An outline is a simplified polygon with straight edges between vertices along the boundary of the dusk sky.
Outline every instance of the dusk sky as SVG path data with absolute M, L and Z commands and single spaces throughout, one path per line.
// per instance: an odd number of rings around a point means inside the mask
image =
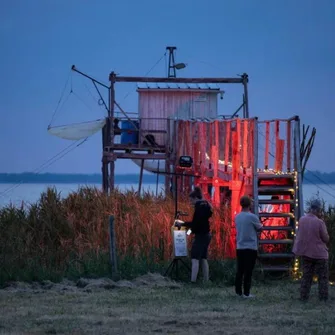
M 122 75 L 143 76 L 163 56 L 167 45 L 177 46 L 177 61 L 187 63 L 187 67 L 177 74 L 183 77 L 233 77 L 244 72 L 249 74 L 250 115 L 263 119 L 286 118 L 299 114 L 303 123 L 316 127 L 317 131 L 315 145 L 307 168 L 326 172 L 335 171 L 335 148 L 332 130 L 335 124 L 335 0 L 329 0 L 263 0 L 228 1 L 224 0 L 201 1 L 197 0 L 162 1 L 156 0 L 100 0 L 96 1 L 62 0 L 0 0 L 0 40 L 1 44 L 0 63 L 0 151 L 1 157 L 0 172 L 15 172 L 34 171 L 72 142 L 48 135 L 47 129 L 73 64 L 82 71 L 107 84 L 109 72 L 113 70 Z M 73 93 L 57 113 L 52 125 L 57 125 L 98 119 L 104 117 L 105 111 L 96 101 L 97 94 L 89 81 L 72 72 L 64 97 L 68 96 L 72 85 Z M 99 132 L 81 146 L 47 168 L 43 172 L 101 173 L 101 136 Z M 121 84 L 116 87 L 116 99 L 126 111 L 134 112 L 137 108 L 137 95 L 134 84 Z M 238 106 L 237 92 L 242 92 L 241 87 L 225 86 L 227 98 L 220 102 L 220 114 L 232 114 Z M 118 161 L 116 173 L 136 173 L 139 169 L 129 161 Z M 155 76 L 167 76 L 164 58 L 149 75 Z

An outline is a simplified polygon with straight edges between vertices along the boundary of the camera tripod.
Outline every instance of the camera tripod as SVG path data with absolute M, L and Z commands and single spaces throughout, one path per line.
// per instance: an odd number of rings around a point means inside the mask
M 176 278 L 178 281 L 179 277 L 179 262 L 186 268 L 187 268 L 189 272 L 191 271 L 190 267 L 188 265 L 183 259 L 182 257 L 174 257 L 174 259 L 172 260 L 165 273 L 164 276 L 168 275 L 170 273 L 172 277 L 173 270 L 174 271 L 175 269 Z M 178 220 L 180 216 L 186 216 L 189 214 L 178 211 L 176 207 L 175 217 L 175 221 L 177 218 Z
M 170 273 L 172 278 L 172 274 L 175 269 L 176 278 L 178 281 L 179 277 L 179 262 L 187 268 L 189 272 L 191 272 L 191 268 L 188 265 L 183 259 L 179 257 L 175 257 L 171 262 L 166 271 L 164 275 L 165 276 L 169 274 Z
M 189 213 L 184 213 L 180 211 L 178 211 L 178 177 L 181 176 L 185 176 L 197 178 L 199 178 L 202 176 L 198 175 L 188 174 L 184 171 L 183 173 L 179 173 L 173 172 L 172 173 L 166 172 L 156 172 L 154 173 L 161 174 L 165 174 L 175 176 L 174 201 L 175 199 L 175 220 L 179 218 L 181 216 L 187 216 L 188 214 Z M 165 272 L 164 276 L 165 276 L 170 273 L 171 275 L 174 270 L 175 270 L 176 274 L 176 278 L 179 279 L 179 262 L 186 268 L 187 268 L 190 273 L 191 269 L 188 265 L 183 259 L 182 257 L 174 257 L 174 258 L 170 264 Z M 181 156 L 179 162 L 180 167 L 189 168 L 192 166 L 193 161 L 191 157 L 185 156 Z

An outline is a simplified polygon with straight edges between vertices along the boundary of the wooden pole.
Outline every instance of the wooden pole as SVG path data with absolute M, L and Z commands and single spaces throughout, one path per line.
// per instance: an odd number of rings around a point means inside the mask
M 110 76 L 110 80 L 111 84 L 110 88 L 109 105 L 110 105 L 109 109 L 108 128 L 107 126 L 108 132 L 108 143 L 110 143 L 113 147 L 114 143 L 114 128 L 112 125 L 114 117 L 115 94 L 115 89 L 114 87 L 116 74 L 113 71 Z M 110 163 L 110 177 L 109 175 L 110 183 L 110 190 L 113 191 L 115 186 L 115 162 L 113 159 Z
M 143 158 L 141 161 L 140 174 L 139 181 L 138 192 L 138 196 L 142 195 L 141 194 L 141 190 L 143 178 L 144 161 L 144 160 Z
M 290 172 L 291 170 L 291 121 L 287 121 L 287 171 Z
M 275 170 L 278 171 L 280 170 L 279 166 L 280 156 L 280 143 L 279 145 L 280 137 L 279 139 L 280 133 L 280 125 L 278 120 L 276 120 L 275 123 Z
M 245 170 L 248 166 L 248 137 L 249 133 L 248 128 L 250 124 L 251 124 L 249 120 L 244 120 L 243 123 L 243 142 L 242 146 L 243 154 L 243 161 L 242 165 Z M 245 171 L 244 172 L 245 174 Z
M 106 123 L 104 127 L 102 129 L 102 151 L 103 155 L 102 160 L 102 181 L 103 191 L 106 193 L 108 193 L 108 182 L 109 184 L 108 177 L 108 163 L 106 163 L 106 160 L 104 156 L 104 149 L 107 143 L 107 120 L 106 118 Z
M 254 214 L 258 215 L 259 210 L 258 201 L 258 174 L 257 170 L 258 166 L 258 120 L 256 117 L 253 123 L 253 152 L 253 164 L 252 168 L 253 174 L 253 196 L 254 202 L 253 200 L 254 210 Z
M 218 171 L 219 165 L 218 167 L 219 153 L 219 121 L 215 119 L 213 127 L 215 137 L 215 145 L 213 145 L 213 155 L 212 153 L 213 161 L 213 167 L 214 171 L 213 177 L 216 179 L 218 176 Z M 220 188 L 215 181 L 213 185 L 214 189 L 214 203 L 217 205 L 221 204 L 220 203 Z
M 225 152 L 224 156 L 225 166 L 225 172 L 229 171 L 228 170 L 228 166 L 230 155 L 230 147 L 231 129 L 231 121 L 226 121 L 225 124 L 226 128 L 225 135 Z
M 245 110 L 243 117 L 245 118 L 249 118 L 249 110 L 248 93 L 248 86 L 247 88 L 248 80 L 248 76 L 245 72 L 242 76 L 242 80 L 244 88 L 244 100 Z
M 156 181 L 156 198 L 158 195 L 158 191 L 159 177 L 159 173 L 158 174 L 157 172 Z M 158 173 L 159 171 L 160 165 L 160 160 L 158 160 Z M 168 172 L 167 169 L 166 172 Z
M 265 148 L 265 158 L 264 167 L 266 171 L 269 167 L 269 151 L 270 133 L 270 122 L 267 121 L 266 124 L 266 131 Z
M 116 244 L 115 231 L 115 223 L 114 216 L 110 216 L 109 219 L 109 225 L 110 245 L 110 260 L 112 267 L 112 274 L 113 276 L 117 276 L 118 275 L 117 258 Z
M 235 170 L 238 174 L 236 177 L 236 179 L 239 179 L 241 163 L 241 120 L 239 119 L 238 118 L 236 122 L 237 136 L 237 163 L 238 165 Z
M 173 148 L 173 144 L 175 144 L 171 142 L 172 138 L 171 133 L 171 123 L 170 119 L 167 119 L 167 136 L 165 150 L 165 158 L 166 156 L 165 163 L 165 170 L 167 173 L 165 177 L 165 196 L 167 197 L 170 192 L 171 176 L 168 174 L 171 172 L 170 169 L 171 159 L 170 148 Z M 158 174 L 157 177 L 158 179 Z
M 298 215 L 299 217 L 295 219 L 297 220 L 303 215 L 304 211 L 303 195 L 302 190 L 302 168 L 301 164 L 300 143 L 301 139 L 300 130 L 300 119 L 297 115 L 296 117 L 295 124 L 295 129 L 294 142 L 296 150 L 296 167 L 298 183 L 299 188 L 298 191 L 299 206 Z
M 280 139 L 279 138 L 277 142 L 278 144 L 277 146 L 278 150 L 278 154 L 276 156 L 276 170 L 279 171 L 283 171 L 283 164 L 284 156 L 285 140 Z

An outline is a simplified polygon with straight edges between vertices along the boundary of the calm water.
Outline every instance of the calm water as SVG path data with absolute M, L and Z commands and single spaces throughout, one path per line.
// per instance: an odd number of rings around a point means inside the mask
M 72 184 L 23 184 L 19 185 L 11 184 L 0 184 L 0 208 L 10 203 L 17 205 L 19 205 L 23 202 L 28 203 L 35 203 L 39 198 L 41 193 L 49 187 L 56 187 L 57 191 L 60 192 L 63 197 L 67 196 L 70 192 L 75 191 L 81 186 L 94 186 L 101 188 L 101 184 L 88 184 L 84 185 Z M 303 195 L 305 200 L 317 195 L 319 192 L 319 196 L 325 200 L 328 204 L 335 205 L 335 185 L 312 185 L 308 184 L 303 186 Z M 138 186 L 137 184 L 118 184 L 119 189 L 123 190 L 127 190 L 133 189 L 137 190 Z M 146 190 L 151 192 L 156 193 L 156 184 L 143 184 L 142 190 Z M 158 184 L 158 192 L 161 192 L 164 188 L 164 184 Z

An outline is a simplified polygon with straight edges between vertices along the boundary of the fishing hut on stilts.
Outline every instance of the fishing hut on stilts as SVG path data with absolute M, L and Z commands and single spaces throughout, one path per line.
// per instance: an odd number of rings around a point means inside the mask
M 304 152 L 301 148 L 300 120 L 298 115 L 288 119 L 260 120 L 254 116 L 249 115 L 248 85 L 249 79 L 246 73 L 234 78 L 177 78 L 175 71 L 184 68 L 187 64 L 175 62 L 175 47 L 167 47 L 169 61 L 167 77 L 142 77 L 120 76 L 111 71 L 110 76 L 108 115 L 102 129 L 102 164 L 103 188 L 106 193 L 115 188 L 115 164 L 117 160 L 126 159 L 131 160 L 140 167 L 139 193 L 141 190 L 143 170 L 165 175 L 165 191 L 167 195 L 177 191 L 178 196 L 187 195 L 196 184 L 201 188 L 206 197 L 216 208 L 229 203 L 232 218 L 240 211 L 239 199 L 243 195 L 250 195 L 253 200 L 253 212 L 258 215 L 264 224 L 264 229 L 259 238 L 259 260 L 263 271 L 285 272 L 298 270 L 298 263 L 291 251 L 299 218 L 303 213 L 302 176 L 302 168 Z M 138 101 L 138 113 L 135 117 L 124 111 L 117 101 L 116 89 L 117 83 L 137 83 Z M 220 115 L 218 109 L 218 97 L 224 98 L 225 92 L 221 86 L 230 84 L 242 85 L 241 104 L 235 112 L 229 115 Z M 225 257 L 235 257 L 235 243 L 234 224 L 233 219 Z M 194 162 L 188 170 L 181 169 L 178 162 L 181 156 L 190 156 Z M 73 66 L 73 70 L 88 77 Z M 178 180 L 177 175 L 182 175 Z

